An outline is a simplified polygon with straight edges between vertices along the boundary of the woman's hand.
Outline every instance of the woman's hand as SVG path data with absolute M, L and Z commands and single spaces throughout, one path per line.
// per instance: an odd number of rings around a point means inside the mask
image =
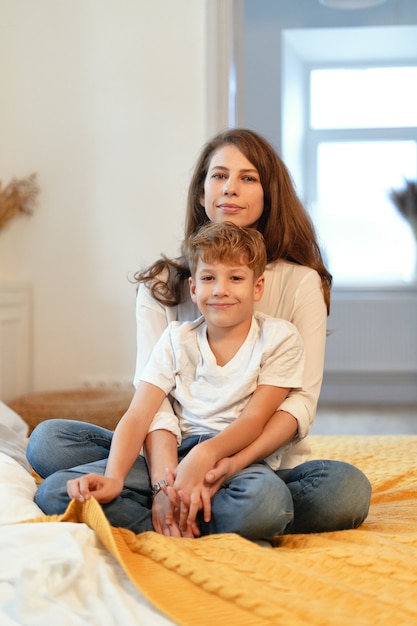
M 67 481 L 67 491 L 70 498 L 83 502 L 93 496 L 99 503 L 107 503 L 119 496 L 123 488 L 123 483 L 121 480 L 96 474 L 88 474 L 78 478 Z
M 180 529 L 180 512 L 181 506 L 185 507 L 188 515 L 189 504 L 185 504 L 184 496 L 181 492 L 181 496 L 173 487 L 175 478 L 172 471 L 167 469 L 166 474 L 167 486 L 163 488 L 164 491 L 170 500 L 171 506 L 166 516 L 165 522 L 167 526 L 176 528 L 182 537 L 195 538 L 200 536 L 200 529 L 196 520 L 184 529 Z
M 165 522 L 170 528 L 173 524 L 178 529 L 182 536 L 193 537 L 199 537 L 201 533 L 196 518 L 197 513 L 203 507 L 203 500 L 206 504 L 204 512 L 206 521 L 210 521 L 211 513 L 211 498 L 218 492 L 225 480 L 233 474 L 232 458 L 224 458 L 216 463 L 214 467 L 207 472 L 200 486 L 196 476 L 187 476 L 187 464 L 184 459 L 180 464 L 181 468 L 174 473 L 167 470 L 166 475 L 167 485 L 164 489 L 172 505 L 168 512 Z M 190 513 L 192 494 L 194 493 L 195 506 Z M 187 455 L 188 462 L 192 462 L 192 456 Z M 191 466 L 188 472 L 192 472 Z M 176 483 L 176 489 L 174 485 L 174 479 Z
M 179 526 L 179 506 L 180 500 L 178 495 L 173 487 L 174 479 L 174 475 L 172 471 L 167 469 L 166 474 L 167 486 L 163 487 L 154 498 L 152 508 L 152 521 L 155 531 L 166 536 L 185 537 L 195 537 L 201 535 L 197 525 L 193 529 L 187 529 L 184 533 Z
M 152 521 L 155 531 L 166 536 L 173 536 L 180 537 L 182 535 L 175 517 L 175 508 L 165 490 L 161 490 L 153 499 L 152 510 Z
M 205 522 L 211 521 L 211 497 L 210 488 L 205 484 L 204 479 L 206 474 L 214 465 L 213 455 L 209 446 L 209 441 L 205 441 L 195 446 L 178 465 L 175 471 L 173 489 L 177 493 L 171 497 L 171 501 L 179 508 L 179 526 L 182 532 L 192 532 L 191 529 L 196 522 L 197 513 L 202 509 Z

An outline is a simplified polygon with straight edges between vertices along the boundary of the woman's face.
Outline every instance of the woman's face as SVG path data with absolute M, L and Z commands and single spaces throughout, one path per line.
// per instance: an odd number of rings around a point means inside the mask
M 206 215 L 211 221 L 216 223 L 228 221 L 243 227 L 256 227 L 264 209 L 264 193 L 259 174 L 255 167 L 242 153 L 236 146 L 226 144 L 215 152 L 211 159 L 204 185 L 204 190 L 200 198 L 201 205 L 205 208 Z

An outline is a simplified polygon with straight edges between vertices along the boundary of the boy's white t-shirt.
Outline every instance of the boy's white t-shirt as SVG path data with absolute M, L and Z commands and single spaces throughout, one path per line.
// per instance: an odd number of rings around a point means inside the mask
M 304 352 L 302 339 L 294 325 L 287 321 L 257 312 L 253 316 L 249 334 L 233 358 L 223 366 L 218 366 L 207 339 L 207 326 L 203 316 L 192 322 L 171 322 L 162 335 L 141 375 L 141 380 L 156 385 L 173 398 L 173 408 L 178 419 L 182 438 L 198 434 L 213 434 L 222 430 L 239 416 L 258 385 L 263 384 L 287 388 L 299 388 L 303 387 Z M 266 460 L 274 469 L 278 468 L 282 450 L 277 452 Z
M 290 413 L 298 422 L 298 432 L 282 457 L 280 469 L 292 468 L 308 460 L 311 454 L 308 434 L 315 417 L 323 376 L 327 329 L 327 312 L 319 274 L 313 269 L 283 260 L 279 260 L 267 266 L 265 273 L 265 285 L 261 300 L 255 304 L 255 310 L 294 323 L 302 338 L 305 352 L 304 380 L 302 389 L 292 389 L 279 409 Z M 136 370 L 133 384 L 137 386 L 145 366 L 158 340 L 171 321 L 192 321 L 200 315 L 197 307 L 188 295 L 182 303 L 172 307 L 163 305 L 155 299 L 147 286 L 143 282 L 139 286 L 136 303 L 137 339 Z M 180 437 L 178 421 L 167 398 L 161 406 L 157 420 L 153 421 L 150 430 L 167 430 Z

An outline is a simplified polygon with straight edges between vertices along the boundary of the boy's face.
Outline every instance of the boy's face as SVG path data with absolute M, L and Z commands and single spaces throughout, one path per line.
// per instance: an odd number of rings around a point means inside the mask
M 259 301 L 263 293 L 264 277 L 262 276 L 255 280 L 253 271 L 247 265 L 215 263 L 206 263 L 200 259 L 197 265 L 195 276 L 189 279 L 191 297 L 209 324 L 223 328 L 235 327 L 241 324 L 247 324 L 252 317 L 254 302 Z

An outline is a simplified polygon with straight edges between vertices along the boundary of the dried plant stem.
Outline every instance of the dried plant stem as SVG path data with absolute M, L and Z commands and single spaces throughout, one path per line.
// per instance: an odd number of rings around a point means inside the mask
M 389 197 L 399 212 L 409 223 L 417 241 L 417 182 L 405 180 L 405 187 L 400 190 L 391 190 Z
M 19 214 L 32 214 L 39 193 L 39 189 L 37 181 L 37 175 L 34 173 L 27 177 L 20 179 L 14 178 L 3 188 L 0 180 L 0 230 L 4 227 L 7 222 Z

